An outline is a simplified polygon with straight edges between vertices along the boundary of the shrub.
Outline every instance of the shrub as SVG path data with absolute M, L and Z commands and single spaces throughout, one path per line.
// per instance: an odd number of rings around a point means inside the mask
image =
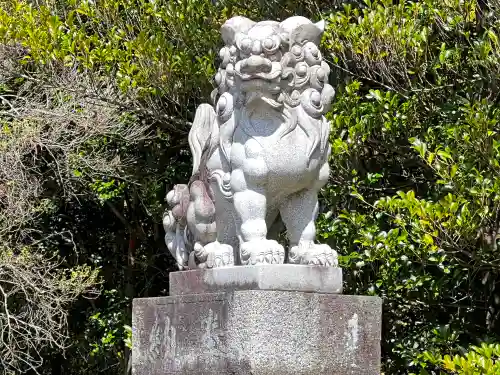
M 345 270 L 346 293 L 379 295 L 384 299 L 383 366 L 387 374 L 417 374 L 484 370 L 496 365 L 496 348 L 480 342 L 498 342 L 499 296 L 496 287 L 500 273 L 497 252 L 500 227 L 499 180 L 499 149 L 500 9 L 497 1 L 463 0 L 370 0 L 345 2 L 235 1 L 184 0 L 180 1 L 110 0 L 33 1 L 3 1 L 0 11 L 0 43 L 4 52 L 0 57 L 2 70 L 1 111 L 0 219 L 8 248 L 19 243 L 44 252 L 48 260 L 54 252 L 66 262 L 61 267 L 69 269 L 86 264 L 101 272 L 105 293 L 95 302 L 78 301 L 69 316 L 75 355 L 57 371 L 89 373 L 127 370 L 130 304 L 133 297 L 166 294 L 164 282 L 172 263 L 164 251 L 161 216 L 166 188 L 186 178 L 191 167 L 185 139 L 197 105 L 209 100 L 219 44 L 219 26 L 236 13 L 258 19 L 282 19 L 294 13 L 329 21 L 321 49 L 333 68 L 331 80 L 339 93 L 328 116 L 332 123 L 331 181 L 322 192 L 318 237 L 337 247 Z

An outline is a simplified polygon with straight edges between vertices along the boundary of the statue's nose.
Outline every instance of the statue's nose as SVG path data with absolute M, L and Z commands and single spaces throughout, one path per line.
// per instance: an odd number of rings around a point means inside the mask
M 242 61 L 240 67 L 241 73 L 249 74 L 258 73 L 267 73 L 271 72 L 272 68 L 272 62 L 268 59 L 258 55 L 253 55 Z

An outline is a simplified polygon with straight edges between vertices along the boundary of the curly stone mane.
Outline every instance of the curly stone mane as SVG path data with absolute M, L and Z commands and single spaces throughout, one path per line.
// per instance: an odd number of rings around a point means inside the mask
M 230 22 L 223 26 L 222 33 L 226 44 L 219 52 L 221 63 L 215 78 L 217 88 L 212 92 L 212 97 L 217 106 L 217 114 L 227 120 L 231 115 L 234 109 L 243 107 L 255 97 L 255 88 L 267 100 L 268 104 L 276 108 L 281 107 L 287 120 L 286 125 L 281 131 L 283 136 L 295 130 L 297 125 L 301 127 L 310 141 L 310 148 L 307 156 L 310 157 L 318 147 L 325 147 L 321 143 L 324 124 L 322 116 L 328 109 L 334 95 L 334 88 L 327 83 L 330 70 L 328 64 L 324 62 L 318 46 L 324 26 L 323 22 L 315 24 L 305 18 L 295 17 L 292 22 L 285 21 L 281 23 L 270 21 L 256 23 L 242 18 L 232 24 Z M 230 137 L 234 127 L 230 128 L 222 137 Z M 245 91 L 246 87 L 251 87 L 251 94 Z M 255 85 L 252 81 L 259 82 Z

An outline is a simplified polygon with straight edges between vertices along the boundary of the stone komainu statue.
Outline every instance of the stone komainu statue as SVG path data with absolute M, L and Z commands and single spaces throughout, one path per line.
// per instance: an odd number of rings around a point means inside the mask
M 225 45 L 220 51 L 221 64 L 215 79 L 217 86 L 212 95 L 216 105 L 203 104 L 198 107 L 188 138 L 193 158 L 192 178 L 188 184 L 177 185 L 166 195 L 170 210 L 165 213 L 163 222 L 166 233 L 165 240 L 180 269 L 225 266 L 231 265 L 278 264 L 285 261 L 285 249 L 269 235 L 280 221 L 285 225 L 290 247 L 288 257 L 289 263 L 337 266 L 337 253 L 328 246 L 315 243 L 315 222 L 318 212 L 317 194 L 327 181 L 329 174 L 328 160 L 330 152 L 329 139 L 330 125 L 324 116 L 334 96 L 334 89 L 328 84 L 329 66 L 323 61 L 318 45 L 324 30 L 324 22 L 314 23 L 303 17 L 291 17 L 280 23 L 272 21 L 255 22 L 243 17 L 233 17 L 222 26 L 221 32 Z

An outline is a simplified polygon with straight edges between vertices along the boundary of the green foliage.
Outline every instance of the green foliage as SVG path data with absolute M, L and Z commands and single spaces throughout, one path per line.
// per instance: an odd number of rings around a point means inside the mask
M 498 323 L 495 283 L 498 278 L 497 237 L 499 225 L 498 132 L 498 90 L 500 57 L 497 39 L 500 21 L 498 9 L 482 7 L 475 1 L 412 2 L 366 1 L 364 6 L 345 5 L 343 10 L 332 13 L 324 44 L 341 87 L 330 116 L 333 123 L 331 164 L 334 172 L 331 185 L 322 193 L 331 211 L 320 218 L 319 236 L 330 241 L 341 250 L 343 267 L 351 270 L 347 282 L 348 291 L 384 297 L 384 366 L 387 373 L 419 373 L 424 366 L 429 373 L 439 373 L 439 365 L 424 358 L 421 353 L 459 353 L 461 348 L 497 335 L 494 329 Z
M 499 347 L 482 343 L 500 341 L 498 327 L 500 315 L 498 241 L 500 233 L 500 137 L 498 133 L 500 86 L 500 7 L 495 1 L 453 0 L 333 2 L 273 0 L 226 1 L 192 0 L 165 1 L 129 0 L 16 1 L 0 2 L 0 45 L 13 53 L 0 55 L 1 68 L 14 66 L 13 72 L 0 82 L 1 107 L 0 153 L 21 156 L 24 174 L 35 184 L 23 184 L 11 176 L 0 188 L 0 203 L 6 190 L 11 195 L 14 209 L 1 211 L 0 222 L 17 224 L 0 228 L 14 244 L 29 229 L 23 240 L 32 248 L 60 256 L 69 272 L 85 264 L 100 272 L 106 292 L 94 302 L 78 301 L 69 315 L 73 344 L 64 362 L 59 370 L 68 373 L 116 373 L 125 371 L 131 345 L 130 304 L 132 297 L 166 295 L 165 280 L 173 262 L 165 253 L 161 220 L 166 189 L 188 178 L 191 164 L 185 137 L 197 105 L 208 100 L 220 43 L 219 26 L 236 13 L 258 19 L 282 19 L 294 13 L 328 21 L 321 51 L 332 67 L 331 81 L 338 93 L 328 118 L 332 123 L 331 179 L 321 194 L 322 212 L 318 221 L 318 238 L 337 247 L 345 273 L 346 293 L 378 295 L 384 299 L 383 369 L 386 374 L 495 373 Z M 75 74 L 80 85 L 57 82 L 54 77 Z M 32 112 L 20 119 L 19 108 L 33 108 Z M 37 106 L 26 105 L 34 102 L 32 91 L 40 92 Z M 53 111 L 42 120 L 32 114 Z M 35 212 L 27 224 L 23 212 Z M 43 140 L 49 147 L 32 148 Z
M 121 359 L 124 357 L 123 344 L 130 349 L 131 341 L 131 327 L 123 323 L 129 318 L 126 315 L 126 307 L 129 302 L 127 299 L 116 299 L 119 295 L 117 290 L 109 290 L 103 292 L 102 296 L 106 301 L 108 307 L 101 310 L 89 317 L 89 323 L 87 329 L 88 339 L 92 348 L 90 355 L 92 357 L 104 357 L 107 355 L 115 356 Z
M 118 182 L 113 179 L 108 181 L 104 181 L 97 179 L 90 184 L 90 188 L 96 193 L 99 200 L 101 201 L 105 201 L 122 195 L 126 187 L 124 182 Z
M 218 36 L 215 28 L 209 33 L 205 32 L 201 38 L 201 25 L 211 26 L 204 20 L 213 15 L 213 9 L 207 1 L 192 1 L 183 3 L 167 2 L 162 6 L 155 2 L 112 0 L 100 1 L 96 3 L 84 0 L 71 0 L 58 9 L 49 8 L 49 4 L 36 7 L 29 2 L 17 1 L 0 13 L 0 38 L 6 43 L 19 43 L 29 49 L 29 54 L 24 58 L 26 63 L 32 62 L 46 64 L 52 61 L 59 61 L 68 66 L 79 65 L 82 69 L 101 70 L 106 74 L 112 74 L 116 80 L 119 87 L 124 91 L 133 90 L 141 94 L 154 93 L 158 90 L 164 90 L 166 95 L 182 98 L 193 90 L 199 91 L 199 87 L 191 83 L 206 81 L 207 86 L 213 74 L 213 63 L 214 51 L 209 51 Z M 195 80 L 186 80 L 189 75 Z M 196 46 L 189 42 L 197 41 Z
M 464 375 L 491 375 L 500 373 L 500 344 L 491 344 L 483 343 L 479 346 L 471 346 L 468 352 L 463 355 L 449 356 L 451 355 L 432 354 L 428 352 L 424 352 L 421 356 L 424 360 L 424 364 L 431 363 L 439 367 L 442 371 L 442 373 Z M 429 374 L 424 367 L 419 374 L 423 375 Z

